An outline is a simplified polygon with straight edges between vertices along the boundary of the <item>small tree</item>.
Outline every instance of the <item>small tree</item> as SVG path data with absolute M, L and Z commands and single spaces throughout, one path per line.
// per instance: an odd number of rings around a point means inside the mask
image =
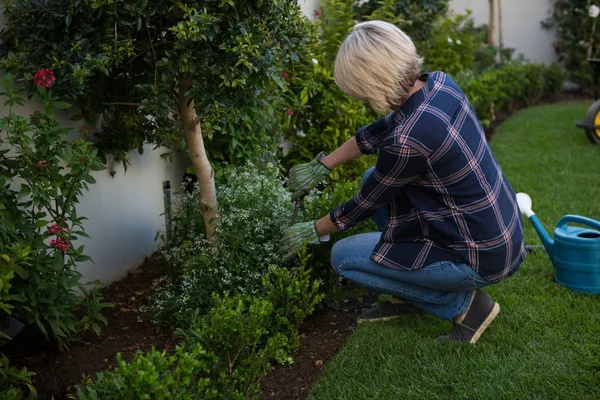
M 276 138 L 274 121 L 285 121 L 287 109 L 278 95 L 286 86 L 284 69 L 303 58 L 303 53 L 314 37 L 311 24 L 303 18 L 295 0 L 206 0 L 202 1 L 138 0 L 12 1 L 4 0 L 6 29 L 2 33 L 2 66 L 31 80 L 33 73 L 41 68 L 52 69 L 57 79 L 53 88 L 61 98 L 74 104 L 86 121 L 100 125 L 101 130 L 97 138 L 103 149 L 123 160 L 126 152 L 150 142 L 172 148 L 182 148 L 185 142 L 198 179 L 206 234 L 212 236 L 217 213 L 217 204 L 213 169 L 209 160 L 211 151 L 214 159 L 223 158 L 223 148 L 234 158 L 254 145 L 274 144 Z M 207 140 L 217 146 L 207 147 Z

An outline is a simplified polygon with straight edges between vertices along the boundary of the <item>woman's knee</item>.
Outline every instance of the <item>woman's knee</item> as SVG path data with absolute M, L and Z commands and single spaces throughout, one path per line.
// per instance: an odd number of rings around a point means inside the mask
M 347 246 L 346 241 L 347 243 L 347 238 L 336 242 L 332 248 L 331 253 L 331 265 L 334 270 L 338 275 L 342 276 L 344 271 L 345 260 L 347 252 L 346 250 Z
M 370 256 L 380 237 L 380 233 L 365 233 L 347 237 L 336 242 L 333 247 L 331 253 L 331 263 L 332 267 L 338 275 L 343 276 L 351 269 L 365 262 L 370 262 Z

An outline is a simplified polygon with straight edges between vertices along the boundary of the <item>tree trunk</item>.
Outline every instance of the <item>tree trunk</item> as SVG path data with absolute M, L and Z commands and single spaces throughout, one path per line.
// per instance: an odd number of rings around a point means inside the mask
M 498 45 L 500 60 L 501 63 L 504 63 L 503 46 L 503 30 L 502 9 L 502 0 L 497 0 L 498 4 Z
M 494 40 L 495 32 L 495 25 L 494 0 L 488 0 L 489 2 L 489 17 L 488 38 L 488 45 L 493 47 L 494 45 L 495 47 L 495 38 Z
M 214 172 L 208 159 L 204 145 L 200 121 L 195 109 L 193 101 L 189 102 L 185 95 L 191 86 L 191 79 L 181 79 L 179 83 L 179 109 L 190 154 L 191 161 L 194 167 L 198 180 L 201 204 L 205 229 L 208 238 L 212 237 L 217 220 L 217 212 L 218 208 L 214 178 Z

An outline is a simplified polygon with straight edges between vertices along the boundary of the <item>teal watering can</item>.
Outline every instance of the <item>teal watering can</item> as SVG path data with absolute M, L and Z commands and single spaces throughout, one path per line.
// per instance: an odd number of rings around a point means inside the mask
M 529 219 L 541 239 L 545 249 L 555 269 L 555 281 L 575 291 L 589 293 L 600 294 L 600 222 L 589 218 L 575 215 L 566 215 L 560 219 L 554 233 L 554 239 L 550 237 L 533 211 L 531 198 L 526 193 L 517 193 L 517 200 L 521 213 Z M 569 223 L 583 225 L 587 227 L 568 226 Z

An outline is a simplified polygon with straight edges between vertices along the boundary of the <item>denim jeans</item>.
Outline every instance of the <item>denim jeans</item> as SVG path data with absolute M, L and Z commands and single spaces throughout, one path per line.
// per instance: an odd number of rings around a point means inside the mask
M 487 281 L 466 264 L 443 261 L 433 263 L 416 270 L 400 270 L 381 265 L 371 260 L 370 256 L 380 238 L 381 234 L 377 232 L 353 235 L 339 241 L 333 246 L 331 258 L 332 267 L 339 275 L 370 291 L 394 296 L 416 306 L 426 312 L 443 319 L 451 319 L 465 312 L 470 302 L 475 290 L 490 285 Z M 381 232 L 385 227 L 387 210 L 383 208 L 372 218 Z M 373 172 L 371 168 L 364 176 L 363 181 Z

